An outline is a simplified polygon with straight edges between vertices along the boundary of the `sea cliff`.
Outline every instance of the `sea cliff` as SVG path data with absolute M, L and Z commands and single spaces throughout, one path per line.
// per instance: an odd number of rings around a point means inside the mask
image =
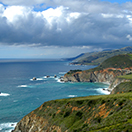
M 110 85 L 108 89 L 111 90 L 113 90 L 116 86 L 122 82 L 128 81 L 125 79 L 120 79 L 115 77 L 119 76 L 129 74 L 131 73 L 132 67 L 124 69 L 118 68 L 108 68 L 101 70 L 97 70 L 93 71 L 89 70 L 77 72 L 71 74 L 70 70 L 68 73 L 64 75 L 63 80 L 65 82 L 102 82 L 109 83 Z

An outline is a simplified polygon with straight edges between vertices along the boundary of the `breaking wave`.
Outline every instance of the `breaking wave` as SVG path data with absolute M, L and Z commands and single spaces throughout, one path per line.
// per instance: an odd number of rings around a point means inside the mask
M 9 96 L 11 94 L 5 93 L 0 93 L 0 96 Z
M 13 123 L 9 122 L 11 123 L 4 123 L 0 124 L 0 132 L 12 132 L 10 131 L 14 130 L 15 127 L 17 123 L 15 123 L 17 122 Z

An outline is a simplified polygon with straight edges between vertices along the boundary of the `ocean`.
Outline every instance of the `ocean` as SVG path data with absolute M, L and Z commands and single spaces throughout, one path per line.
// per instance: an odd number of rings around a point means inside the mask
M 81 66 L 69 65 L 69 61 L 49 60 L 15 60 L 1 60 L 0 63 L 0 132 L 11 132 L 14 128 L 17 122 L 18 122 L 27 114 L 38 107 L 42 104 L 47 101 L 56 99 L 69 98 L 85 96 L 94 95 L 109 94 L 101 89 L 104 88 L 108 88 L 108 84 L 98 83 L 87 83 L 89 82 L 81 83 L 83 82 L 77 83 L 69 83 L 71 82 L 64 83 L 60 82 L 59 79 L 63 75 L 70 70 L 79 69 L 84 70 L 89 69 L 94 67 L 96 66 Z M 33 81 L 33 77 L 37 77 L 37 80 Z M 58 76 L 55 79 L 54 75 Z M 49 76 L 48 78 L 46 77 Z

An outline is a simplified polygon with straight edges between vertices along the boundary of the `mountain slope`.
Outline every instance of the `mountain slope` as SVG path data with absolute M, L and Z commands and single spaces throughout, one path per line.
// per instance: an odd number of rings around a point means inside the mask
M 126 55 L 122 54 L 124 55 L 119 55 L 109 58 L 103 62 L 103 63 L 98 66 L 101 68 L 111 68 L 109 67 L 115 68 L 119 68 L 124 69 L 122 68 L 132 67 L 132 61 L 131 54 L 124 54 Z
M 82 56 L 74 60 L 73 61 L 71 64 L 76 64 L 81 65 L 85 64 L 86 65 L 98 65 L 100 64 L 105 60 L 111 57 L 116 55 L 123 54 L 132 53 L 132 47 L 128 46 L 130 47 L 125 47 L 120 49 L 114 50 L 104 51 L 100 52 L 86 53 Z

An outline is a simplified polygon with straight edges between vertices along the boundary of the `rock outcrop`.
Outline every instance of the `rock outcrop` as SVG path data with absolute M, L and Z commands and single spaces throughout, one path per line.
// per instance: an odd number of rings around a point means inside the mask
M 85 71 L 77 72 L 70 74 L 65 74 L 63 78 L 63 81 L 66 82 L 104 82 L 110 84 L 109 88 L 107 89 L 110 91 L 111 91 L 118 85 L 123 82 L 127 82 L 131 80 L 118 78 L 116 77 L 119 76 L 125 75 L 131 73 L 132 73 L 132 67 L 130 68 L 121 69 L 119 68 L 107 68 L 102 70 L 92 71 L 89 70 Z
M 131 73 L 131 70 L 132 68 L 127 69 L 111 68 L 106 68 L 106 69 L 94 71 L 89 70 L 78 72 L 76 72 L 72 74 L 65 74 L 63 78 L 64 81 L 67 82 L 69 81 L 74 82 L 106 82 L 110 83 L 113 82 L 113 79 L 118 76 L 125 75 Z

